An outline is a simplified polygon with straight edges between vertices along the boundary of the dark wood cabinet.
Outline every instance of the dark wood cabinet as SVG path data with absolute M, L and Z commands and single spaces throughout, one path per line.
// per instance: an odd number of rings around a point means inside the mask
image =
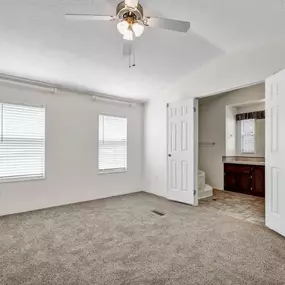
M 265 195 L 265 167 L 261 166 L 256 166 L 254 167 L 253 168 L 253 173 L 252 178 L 253 176 L 253 184 L 252 189 L 253 195 L 258 196 L 264 197 Z
M 225 172 L 224 180 L 224 184 L 227 185 L 227 190 L 231 190 L 234 191 L 236 183 L 236 175 L 232 172 Z
M 252 178 L 251 174 L 247 173 L 241 173 L 238 175 L 237 186 L 237 190 L 242 193 L 246 193 L 250 191 L 251 191 L 252 187 Z
M 224 166 L 224 188 L 225 190 L 237 192 L 247 194 L 264 197 L 265 195 L 265 170 L 264 166 L 248 165 L 225 163 Z

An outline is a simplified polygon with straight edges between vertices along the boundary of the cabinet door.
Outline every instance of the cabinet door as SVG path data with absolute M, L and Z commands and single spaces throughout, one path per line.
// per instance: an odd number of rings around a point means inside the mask
M 253 169 L 253 184 L 252 195 L 261 196 L 261 197 L 265 197 L 265 168 L 260 166 L 255 166 Z
M 237 183 L 236 187 L 238 192 L 243 193 L 250 194 L 252 189 L 252 174 L 250 173 L 239 173 L 238 176 Z
M 224 175 L 224 189 L 230 191 L 235 191 L 236 185 L 236 177 L 235 173 L 231 172 L 225 172 Z

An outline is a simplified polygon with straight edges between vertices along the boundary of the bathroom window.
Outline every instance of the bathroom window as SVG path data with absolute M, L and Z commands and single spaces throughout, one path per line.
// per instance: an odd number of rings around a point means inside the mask
M 253 119 L 249 119 L 247 120 L 242 120 L 241 123 L 241 152 L 244 154 L 254 154 L 255 152 L 255 120 Z

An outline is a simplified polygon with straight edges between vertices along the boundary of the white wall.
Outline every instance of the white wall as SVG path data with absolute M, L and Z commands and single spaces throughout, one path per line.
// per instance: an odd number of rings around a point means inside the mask
M 34 89 L 0 83 L 0 101 L 14 103 L 21 103 L 35 105 L 44 105 L 46 109 L 46 179 L 42 180 L 7 183 L 0 183 L 0 215 L 15 213 L 54 206 L 124 194 L 142 190 L 143 130 L 143 106 L 139 105 L 132 107 L 126 105 L 96 101 L 92 101 L 90 96 L 60 92 L 52 94 Z M 127 173 L 98 175 L 98 116 L 100 112 L 112 115 L 127 116 L 128 120 L 128 169 Z
M 174 93 L 176 97 L 203 97 L 224 92 L 256 83 L 263 82 L 268 77 L 285 67 L 285 42 L 284 40 L 277 43 L 264 46 L 255 49 L 236 52 L 219 57 L 213 60 L 195 72 L 188 75 L 168 89 L 163 94 L 164 97 L 171 97 Z
M 226 123 L 225 130 L 226 131 L 225 138 L 225 155 L 228 156 L 235 156 L 236 154 L 236 120 L 237 108 L 235 107 L 230 106 L 226 106 L 225 111 L 225 125 Z
M 167 102 L 160 98 L 152 100 L 145 105 L 145 118 L 144 131 L 145 129 L 144 144 L 145 148 L 144 153 L 144 172 L 145 176 L 144 183 L 144 189 L 148 192 L 153 193 L 160 196 L 165 196 L 166 192 L 166 145 L 167 136 L 166 125 L 166 104 Z
M 214 188 L 223 189 L 223 167 L 222 156 L 226 155 L 226 106 L 234 104 L 243 103 L 247 101 L 260 100 L 265 98 L 265 84 L 258 84 L 258 85 L 230 92 L 217 96 L 209 97 L 200 99 L 199 106 L 199 141 L 208 141 L 215 142 L 215 146 L 211 147 L 199 147 L 199 169 L 205 171 L 206 175 L 206 182 Z
M 263 111 L 265 110 L 265 102 L 259 102 L 261 103 L 256 103 L 243 106 L 241 106 L 237 107 L 237 114 L 248 113 L 248 112 Z

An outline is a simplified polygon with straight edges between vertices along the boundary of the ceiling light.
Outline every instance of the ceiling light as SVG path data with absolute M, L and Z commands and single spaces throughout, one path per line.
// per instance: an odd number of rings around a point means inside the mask
M 143 23 L 139 22 L 135 22 L 132 26 L 132 28 L 134 32 L 136 37 L 140 37 L 143 33 L 144 31 L 144 27 Z
M 129 23 L 126 21 L 124 20 L 122 21 L 117 24 L 117 28 L 119 32 L 123 35 L 125 35 L 125 32 L 126 34 L 129 28 Z
M 126 40 L 132 41 L 134 38 L 134 37 L 132 29 L 128 28 L 125 33 L 123 39 Z

